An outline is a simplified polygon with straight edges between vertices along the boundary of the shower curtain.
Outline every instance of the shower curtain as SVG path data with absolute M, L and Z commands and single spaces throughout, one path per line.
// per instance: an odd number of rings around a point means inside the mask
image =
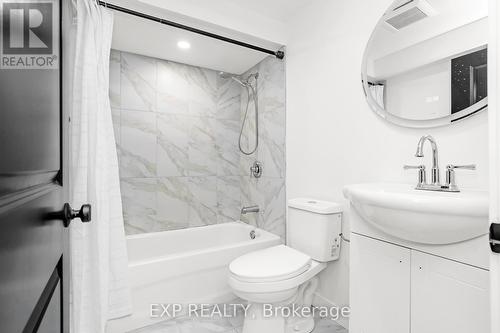
M 70 230 L 70 324 L 72 333 L 104 333 L 107 320 L 127 315 L 131 312 L 131 303 L 127 275 L 127 259 L 119 179 L 117 154 L 113 130 L 110 104 L 108 95 L 109 83 L 109 61 L 113 22 L 112 13 L 101 7 L 93 0 L 73 0 L 71 4 L 76 26 L 71 27 L 74 32 L 69 40 L 72 45 L 71 65 L 70 130 L 70 202 L 73 207 L 79 207 L 86 202 L 92 204 L 92 221 L 88 223 L 72 223 Z
M 370 84 L 369 87 L 370 92 L 373 98 L 381 108 L 385 108 L 384 97 L 384 92 L 385 86 L 381 84 Z

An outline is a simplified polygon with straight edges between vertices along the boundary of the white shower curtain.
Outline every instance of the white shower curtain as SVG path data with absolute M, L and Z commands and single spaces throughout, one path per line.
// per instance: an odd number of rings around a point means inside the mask
M 107 320 L 129 314 L 131 310 L 131 305 L 127 274 L 127 260 L 118 169 L 118 164 L 108 92 L 109 86 L 109 61 L 113 22 L 112 13 L 96 4 L 95 0 L 73 0 L 72 5 L 76 20 L 76 28 L 72 40 L 74 52 L 71 84 L 70 159 L 70 202 L 73 207 L 79 207 L 86 202 L 92 204 L 92 221 L 88 223 L 72 223 L 70 231 L 71 266 L 70 273 L 70 298 L 71 302 L 70 317 L 72 333 L 104 333 Z
M 373 98 L 381 108 L 385 108 L 384 97 L 384 92 L 385 86 L 381 84 L 370 84 L 369 87 L 370 92 Z

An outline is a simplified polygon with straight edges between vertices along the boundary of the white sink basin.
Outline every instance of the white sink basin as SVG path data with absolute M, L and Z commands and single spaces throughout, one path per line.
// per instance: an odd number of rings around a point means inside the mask
M 415 190 L 413 186 L 401 184 L 381 184 L 365 184 L 349 185 L 344 188 L 344 196 L 350 200 L 352 206 L 364 220 L 387 234 L 409 241 L 427 244 L 449 244 L 468 240 L 486 234 L 488 230 L 488 195 L 486 191 L 479 191 L 467 190 L 457 193 L 436 192 Z

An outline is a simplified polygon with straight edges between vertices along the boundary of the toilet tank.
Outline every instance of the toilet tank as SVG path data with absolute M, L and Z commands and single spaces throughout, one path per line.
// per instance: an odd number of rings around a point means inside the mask
M 337 203 L 318 200 L 307 198 L 297 198 L 289 200 L 288 204 L 287 241 L 287 245 L 308 255 L 314 260 L 322 262 L 326 262 L 338 259 L 340 254 L 342 211 L 342 206 Z

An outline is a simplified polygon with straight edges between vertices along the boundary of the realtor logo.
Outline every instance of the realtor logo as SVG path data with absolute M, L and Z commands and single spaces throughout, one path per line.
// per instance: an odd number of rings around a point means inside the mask
M 29 2 L 5 0 L 1 2 L 1 27 L 2 47 L 1 51 L 0 68 L 5 69 L 53 69 L 58 68 L 58 30 L 57 5 L 56 1 L 39 1 L 33 0 Z

